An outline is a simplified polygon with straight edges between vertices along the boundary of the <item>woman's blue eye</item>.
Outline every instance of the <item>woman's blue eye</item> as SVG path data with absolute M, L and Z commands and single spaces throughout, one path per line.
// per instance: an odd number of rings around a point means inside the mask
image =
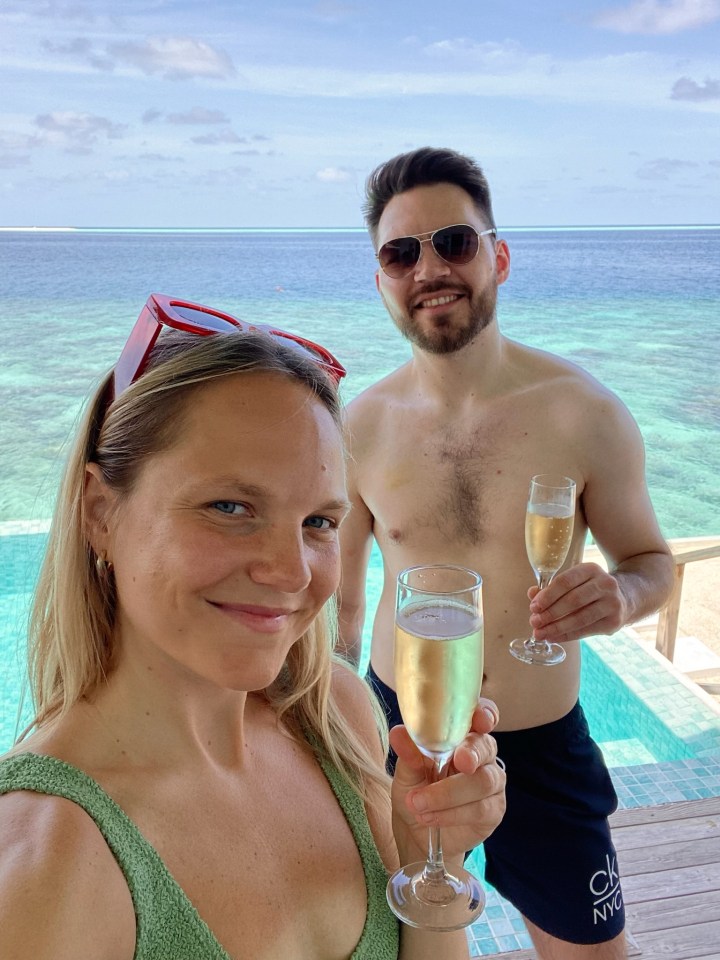
M 320 530 L 329 530 L 334 529 L 336 525 L 335 521 L 325 517 L 318 516 L 314 516 L 309 518 L 305 521 L 305 525 Z
M 227 515 L 232 515 L 248 509 L 243 504 L 233 501 L 217 501 L 212 504 L 213 508 Z

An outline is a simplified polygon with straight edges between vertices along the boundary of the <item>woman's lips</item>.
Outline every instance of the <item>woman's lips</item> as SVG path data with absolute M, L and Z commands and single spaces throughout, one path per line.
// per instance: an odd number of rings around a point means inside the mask
M 216 609 L 235 620 L 257 631 L 269 633 L 277 632 L 285 628 L 293 611 L 282 608 L 274 608 L 255 605 L 209 601 Z

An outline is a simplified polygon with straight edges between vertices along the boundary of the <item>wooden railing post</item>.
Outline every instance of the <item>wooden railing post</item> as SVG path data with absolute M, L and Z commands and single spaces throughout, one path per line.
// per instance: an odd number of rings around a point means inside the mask
M 720 556 L 720 538 L 713 537 L 694 540 L 674 540 L 669 542 L 675 565 L 674 572 L 675 576 L 673 590 L 665 606 L 660 610 L 656 638 L 656 649 L 672 662 L 674 656 L 680 610 L 684 572 L 686 563 L 714 559 Z
M 683 538 L 667 541 L 674 559 L 674 585 L 670 596 L 663 608 L 659 611 L 655 644 L 656 650 L 673 662 L 680 612 L 683 582 L 686 564 L 703 560 L 713 560 L 720 557 L 720 537 Z M 602 554 L 596 545 L 592 544 L 585 547 L 584 560 L 600 564 L 604 569 L 608 569 L 608 565 Z
M 679 618 L 685 563 L 676 561 L 674 572 L 674 584 L 669 600 L 659 613 L 659 617 L 655 645 L 657 650 L 672 662 L 674 658 L 675 645 Z

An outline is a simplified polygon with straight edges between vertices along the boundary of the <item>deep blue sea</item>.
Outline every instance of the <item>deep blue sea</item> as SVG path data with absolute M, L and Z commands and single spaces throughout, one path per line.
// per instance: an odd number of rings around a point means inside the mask
M 276 323 L 326 344 L 349 368 L 343 391 L 346 400 L 405 360 L 410 352 L 386 314 L 374 285 L 375 259 L 365 231 L 0 231 L 0 329 L 3 335 L 0 380 L 0 522 L 48 518 L 69 434 L 90 386 L 114 362 L 149 292 L 155 291 L 205 303 L 252 320 Z M 648 480 L 664 534 L 669 537 L 720 534 L 720 443 L 720 228 L 541 229 L 505 231 L 512 255 L 511 279 L 500 289 L 498 319 L 506 335 L 574 360 L 620 395 L 633 413 L 646 439 Z

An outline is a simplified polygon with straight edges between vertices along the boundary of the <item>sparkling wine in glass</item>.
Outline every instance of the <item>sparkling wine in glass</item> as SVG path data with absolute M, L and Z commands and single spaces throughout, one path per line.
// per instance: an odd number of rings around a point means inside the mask
M 411 567 L 398 574 L 395 631 L 395 675 L 400 712 L 409 734 L 422 753 L 433 761 L 432 773 L 433 782 L 444 777 L 450 757 L 469 731 L 480 691 L 483 672 L 482 578 L 476 573 L 461 566 L 436 564 Z M 401 867 L 388 879 L 387 896 L 391 909 L 405 924 L 424 929 L 446 931 L 466 927 L 483 911 L 486 897 L 477 879 L 462 867 L 449 872 L 444 865 L 439 827 L 429 827 L 428 860 Z
M 542 473 L 531 478 L 525 525 L 526 550 L 540 589 L 544 589 L 565 562 L 571 543 L 575 511 L 576 482 L 567 477 Z M 509 644 L 511 654 L 523 662 L 551 666 L 562 662 L 567 655 L 562 645 L 544 640 L 538 641 L 531 637 L 524 639 L 515 639 Z

